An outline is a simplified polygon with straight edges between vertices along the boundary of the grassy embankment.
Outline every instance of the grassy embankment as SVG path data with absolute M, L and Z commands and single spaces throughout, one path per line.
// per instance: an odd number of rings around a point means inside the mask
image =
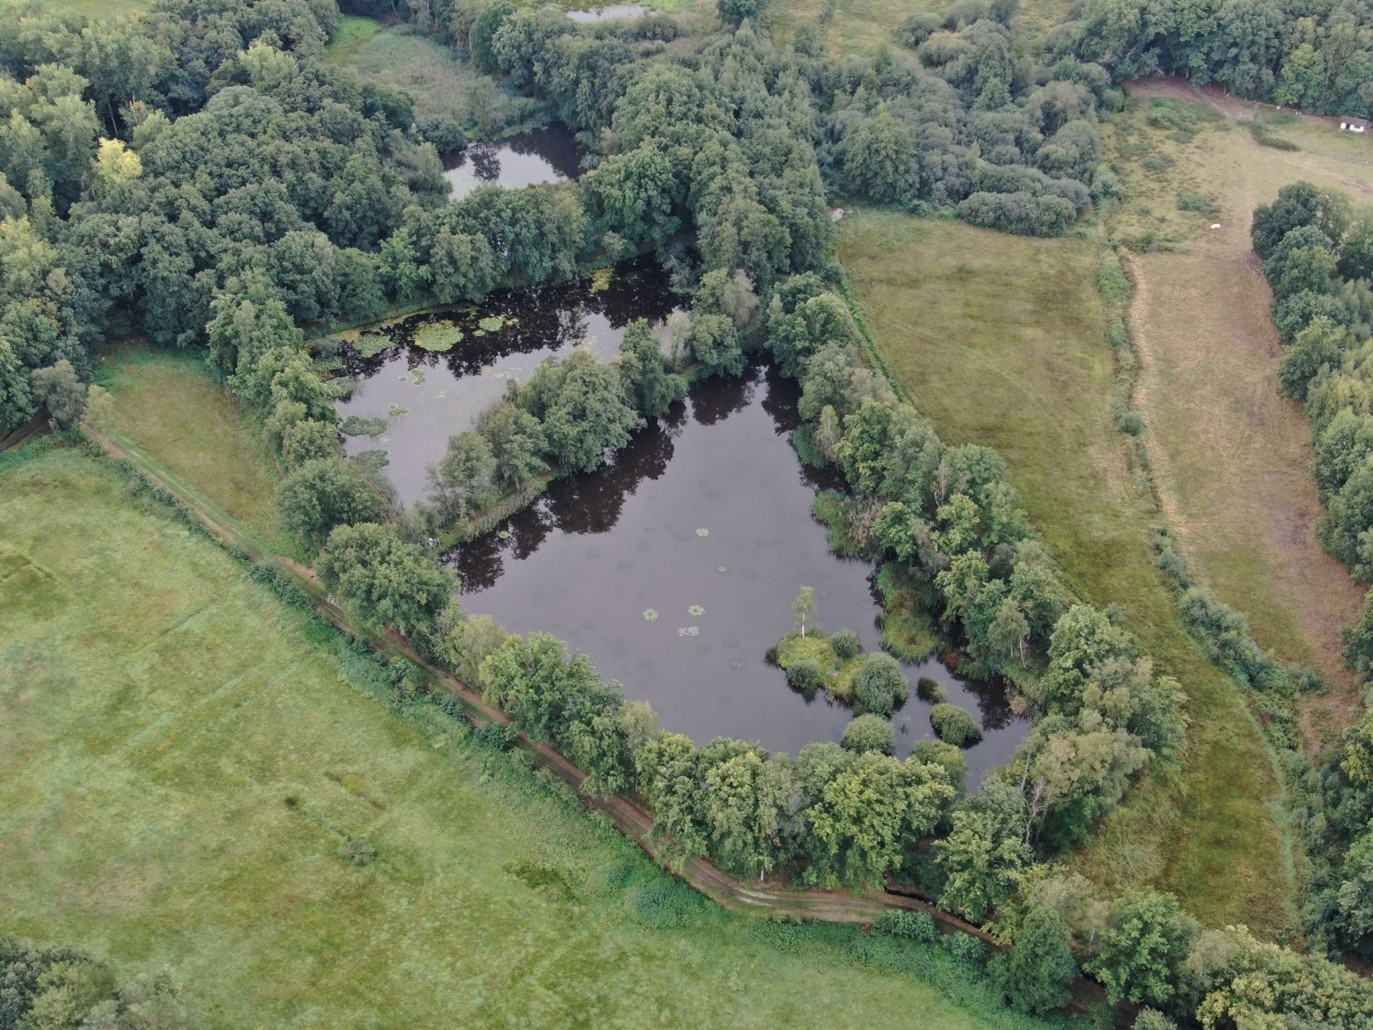
M 1098 605 L 1116 605 L 1158 666 L 1184 683 L 1193 722 L 1191 751 L 1176 785 L 1146 781 L 1100 829 L 1094 844 L 1070 862 L 1097 882 L 1120 888 L 1153 883 L 1176 892 L 1192 912 L 1212 924 L 1243 921 L 1270 934 L 1283 934 L 1295 921 L 1286 903 L 1293 885 L 1288 855 L 1276 811 L 1281 792 L 1267 750 L 1233 683 L 1209 663 L 1178 621 L 1175 595 L 1156 567 L 1150 547 L 1150 499 L 1129 467 L 1126 448 L 1112 421 L 1113 356 L 1104 343 L 1104 312 L 1096 284 L 1102 253 L 1094 240 L 1038 241 L 896 214 L 860 212 L 841 224 L 840 253 L 883 356 L 912 399 L 948 441 L 988 443 L 1004 454 L 1033 522 L 1075 589 Z
M 1131 331 L 1143 362 L 1136 402 L 1150 427 L 1146 440 L 1164 508 L 1199 579 L 1227 602 L 1249 615 L 1255 639 L 1281 656 L 1317 668 L 1331 689 L 1325 696 L 1303 699 L 1300 708 L 1310 746 L 1336 742 L 1361 709 L 1356 682 L 1342 662 L 1340 628 L 1358 619 L 1363 592 L 1319 545 L 1314 529 L 1322 513 L 1310 469 L 1312 436 L 1301 406 L 1278 396 L 1276 376 L 1282 352 L 1270 315 L 1271 295 L 1250 248 L 1248 233 L 1253 208 L 1274 198 L 1281 186 L 1302 178 L 1346 192 L 1358 206 L 1373 202 L 1373 141 L 1340 132 L 1326 121 L 1260 113 L 1272 133 L 1299 146 L 1295 152 L 1259 146 L 1243 123 L 1253 119 L 1257 106 L 1167 80 L 1136 85 L 1130 111 L 1106 123 L 1106 154 L 1125 188 L 1123 204 L 1106 219 L 1110 235 L 1143 250 L 1129 259 L 1136 286 Z M 1179 201 L 1208 210 L 1181 211 Z
M 117 352 L 104 362 L 98 379 L 110 389 L 115 399 L 114 439 L 140 446 L 167 471 L 183 480 L 252 531 L 271 552 L 301 558 L 299 545 L 281 525 L 272 497 L 281 474 L 257 423 L 247 417 L 233 395 L 211 377 L 202 360 L 188 355 L 130 348 Z
M 527 1023 L 806 1025 L 896 1023 L 919 1011 L 930 1026 L 1032 1025 L 995 1009 L 959 1008 L 916 974 L 920 962 L 969 1005 L 979 1004 L 943 952 L 905 951 L 846 927 L 781 925 L 729 915 L 660 873 L 629 842 L 585 816 L 572 798 L 469 741 L 463 731 L 428 710 L 404 718 L 383 705 L 376 667 L 348 650 L 338 637 L 251 581 L 226 553 L 156 510 L 143 510 L 110 467 L 73 449 L 30 447 L 0 459 L 0 566 L 7 612 L 0 630 L 0 880 L 6 884 L 5 930 L 90 948 L 131 974 L 170 965 L 215 1026 Z M 349 838 L 375 847 L 375 862 L 356 866 L 339 855 Z

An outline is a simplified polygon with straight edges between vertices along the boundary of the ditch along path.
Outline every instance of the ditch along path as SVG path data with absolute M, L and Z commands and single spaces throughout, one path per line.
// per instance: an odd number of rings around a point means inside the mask
M 454 696 L 470 724 L 511 726 L 511 716 L 484 700 L 479 693 L 421 655 L 405 637 L 392 629 L 379 633 L 356 623 L 330 595 L 315 570 L 287 557 L 273 554 L 262 540 L 134 442 L 118 433 L 99 441 L 110 457 L 133 463 L 152 484 L 166 491 L 193 515 L 216 540 L 257 564 L 271 563 L 286 571 L 313 601 L 318 615 L 347 635 L 365 640 L 379 651 L 409 660 L 425 672 L 430 690 Z M 850 924 L 868 924 L 889 909 L 924 912 L 946 933 L 961 933 L 978 938 L 993 950 L 1010 950 L 984 930 L 936 907 L 932 895 L 890 883 L 880 892 L 864 895 L 842 890 L 794 890 L 736 879 L 705 858 L 696 858 L 670 870 L 702 895 L 733 911 Z M 584 808 L 603 812 L 618 830 L 656 860 L 653 816 L 633 799 L 622 795 L 592 796 L 580 794 L 587 775 L 561 753 L 519 731 L 511 744 L 530 757 L 534 767 L 543 769 L 577 791 Z M 1104 989 L 1096 982 L 1080 976 L 1072 986 L 1071 1010 L 1083 1014 L 1107 1002 Z

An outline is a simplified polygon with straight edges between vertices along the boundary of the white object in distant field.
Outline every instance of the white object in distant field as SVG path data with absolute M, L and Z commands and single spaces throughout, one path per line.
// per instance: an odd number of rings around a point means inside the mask
M 1213 223 L 1209 226 L 1211 230 L 1217 230 L 1222 228 L 1221 223 Z
M 831 211 L 830 215 L 832 222 L 839 222 L 844 217 L 846 212 L 842 207 L 837 207 Z

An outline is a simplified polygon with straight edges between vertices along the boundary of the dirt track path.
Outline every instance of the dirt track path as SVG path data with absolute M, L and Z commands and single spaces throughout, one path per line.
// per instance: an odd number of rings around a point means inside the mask
M 1284 658 L 1314 665 L 1332 689 L 1303 705 L 1303 727 L 1311 747 L 1333 739 L 1359 710 L 1357 682 L 1342 661 L 1342 627 L 1359 618 L 1363 590 L 1321 546 L 1314 531 L 1323 513 L 1309 468 L 1314 455 L 1309 424 L 1300 406 L 1278 396 L 1276 374 L 1283 353 L 1270 317 L 1271 297 L 1248 241 L 1249 212 L 1276 192 L 1274 183 L 1306 176 L 1352 182 L 1362 192 L 1373 192 L 1373 178 L 1362 182 L 1321 167 L 1319 155 L 1262 148 L 1240 127 L 1210 142 L 1202 157 L 1225 182 L 1222 228 L 1206 231 L 1188 253 L 1150 253 L 1125 257 L 1135 289 L 1129 316 L 1142 366 L 1135 399 L 1149 426 L 1148 447 L 1161 505 L 1200 578 L 1229 603 L 1250 614 L 1256 638 Z M 1156 79 L 1131 86 L 1135 96 L 1170 96 L 1205 104 L 1230 121 L 1252 116 L 1254 105 L 1174 79 Z M 1274 161 L 1292 170 L 1274 172 Z

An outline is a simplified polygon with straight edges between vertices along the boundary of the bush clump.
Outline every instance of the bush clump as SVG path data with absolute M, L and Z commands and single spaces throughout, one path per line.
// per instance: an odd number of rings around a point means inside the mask
M 930 720 L 937 736 L 944 742 L 962 748 L 967 748 L 979 742 L 982 737 L 981 729 L 977 722 L 965 709 L 951 703 L 938 703 L 931 709 Z
M 820 666 L 814 661 L 804 660 L 792 664 L 786 671 L 787 680 L 790 686 L 806 695 L 811 696 L 824 685 L 824 673 Z
M 1178 198 L 1178 206 L 1180 210 L 1199 213 L 1211 218 L 1215 217 L 1220 214 L 1220 204 L 1218 199 L 1214 194 L 1195 192 L 1181 192 Z
M 845 749 L 856 753 L 877 752 L 887 755 L 894 754 L 894 735 L 891 723 L 882 717 L 872 713 L 867 713 L 858 716 L 849 723 L 842 736 L 842 745 Z
M 362 838 L 350 837 L 339 848 L 339 858 L 357 867 L 365 867 L 374 863 L 377 858 L 377 851 L 374 845 Z
M 829 639 L 829 643 L 836 657 L 843 661 L 855 658 L 861 653 L 862 646 L 858 636 L 854 631 L 845 629 L 834 633 Z
M 873 927 L 876 932 L 883 935 L 913 941 L 924 944 L 932 944 L 938 941 L 940 935 L 934 920 L 928 913 L 912 911 L 890 910 L 881 914 L 874 922 Z
M 887 717 L 908 697 L 909 687 L 898 662 L 889 655 L 878 653 L 869 656 L 854 680 L 854 697 L 868 711 Z
M 982 939 L 966 933 L 952 933 L 944 937 L 943 943 L 947 951 L 957 960 L 969 964 L 980 964 L 986 956 L 986 945 Z
M 920 700 L 932 703 L 941 703 L 947 700 L 946 694 L 942 686 L 935 679 L 928 677 L 920 677 L 917 682 L 916 689 L 917 696 Z

